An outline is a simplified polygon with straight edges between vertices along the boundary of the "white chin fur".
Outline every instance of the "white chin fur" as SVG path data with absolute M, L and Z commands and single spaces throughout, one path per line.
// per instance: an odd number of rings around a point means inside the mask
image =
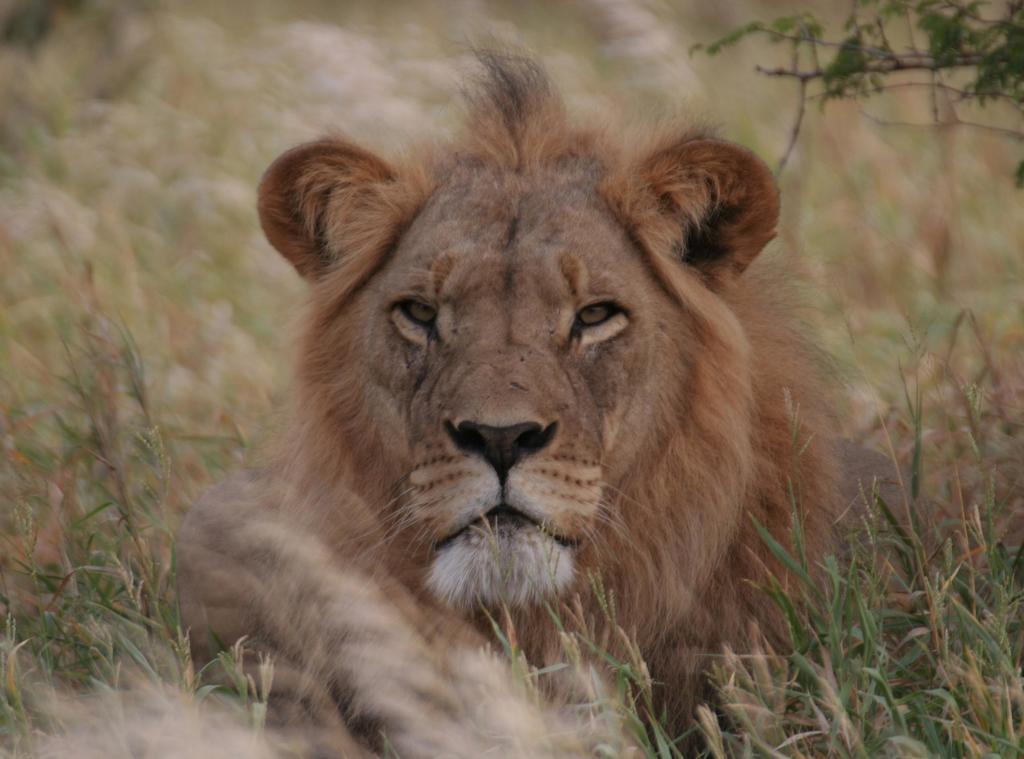
M 470 609 L 482 604 L 493 605 L 503 602 L 512 607 L 524 607 L 558 596 L 572 582 L 574 565 L 572 551 L 536 529 L 522 529 L 510 534 L 495 534 L 473 527 L 440 551 L 431 566 L 427 582 L 429 589 L 438 599 L 455 608 Z

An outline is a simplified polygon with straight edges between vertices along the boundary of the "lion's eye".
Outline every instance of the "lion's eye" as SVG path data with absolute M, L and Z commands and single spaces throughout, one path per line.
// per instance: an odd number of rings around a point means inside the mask
M 619 311 L 612 303 L 599 303 L 585 307 L 578 312 L 576 318 L 579 325 L 583 327 L 590 327 L 599 325 L 607 321 Z
M 408 300 L 399 304 L 400 311 L 412 321 L 422 326 L 427 327 L 431 326 L 435 320 L 437 313 L 435 308 L 419 301 L 412 300 Z

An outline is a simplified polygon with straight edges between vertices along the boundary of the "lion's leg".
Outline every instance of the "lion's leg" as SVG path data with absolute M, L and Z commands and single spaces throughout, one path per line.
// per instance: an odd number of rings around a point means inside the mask
M 176 578 L 182 625 L 189 633 L 193 659 L 198 665 L 204 665 L 212 659 L 221 647 L 229 647 L 251 629 L 249 600 L 259 589 L 246 582 L 248 575 L 226 559 L 225 550 L 229 533 L 258 508 L 259 501 L 254 492 L 257 476 L 246 470 L 205 491 L 186 516 L 176 539 Z
M 193 661 L 198 668 L 208 666 L 221 650 L 228 649 L 242 638 L 250 638 L 252 647 L 272 658 L 273 675 L 268 712 L 268 724 L 277 729 L 301 728 L 302 740 L 319 751 L 357 757 L 362 750 L 346 728 L 327 681 L 311 676 L 302 662 L 296 664 L 259 638 L 261 608 L 271 601 L 265 582 L 254 569 L 253 558 L 259 555 L 259 544 L 246 544 L 245 525 L 273 518 L 265 487 L 257 471 L 243 471 L 206 491 L 186 516 L 176 540 L 176 574 L 182 626 L 188 632 Z M 259 662 L 254 655 L 243 662 L 243 672 L 259 683 Z M 226 672 L 214 677 L 224 681 Z
M 416 603 L 405 589 L 377 573 L 373 578 L 345 564 L 317 537 L 277 517 L 273 510 L 262 511 L 231 501 L 253 490 L 243 481 L 213 491 L 196 506 L 202 511 L 189 517 L 179 537 L 183 619 L 198 633 L 194 647 L 200 657 L 212 653 L 204 639 L 229 642 L 250 633 L 255 644 L 274 656 L 276 689 L 281 671 L 280 695 L 271 699 L 280 721 L 308 719 L 322 730 L 335 726 L 342 739 L 348 731 L 373 748 L 384 734 L 389 746 L 403 757 L 486 754 L 529 757 L 591 755 L 591 744 L 624 741 L 615 731 L 594 735 L 594 727 L 569 724 L 534 698 L 511 677 L 505 663 L 476 644 L 463 626 Z

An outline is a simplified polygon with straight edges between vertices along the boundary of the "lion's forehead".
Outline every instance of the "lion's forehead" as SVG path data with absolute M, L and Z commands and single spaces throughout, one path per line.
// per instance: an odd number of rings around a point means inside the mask
M 480 300 L 483 306 L 493 305 L 497 295 L 506 306 L 522 308 L 525 302 L 538 300 L 563 305 L 576 284 L 566 270 L 565 256 L 572 256 L 595 289 L 607 291 L 640 286 L 648 274 L 636 249 L 601 200 L 592 171 L 540 171 L 521 175 L 483 170 L 461 170 L 439 186 L 401 240 L 384 275 L 396 287 L 411 275 L 443 286 L 437 295 L 453 301 Z

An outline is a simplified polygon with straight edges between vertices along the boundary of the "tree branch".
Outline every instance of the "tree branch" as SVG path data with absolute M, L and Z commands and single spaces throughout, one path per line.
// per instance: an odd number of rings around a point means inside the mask
M 962 55 L 949 63 L 940 63 L 930 56 L 914 54 L 893 55 L 875 63 L 865 63 L 863 67 L 857 70 L 856 74 L 886 74 L 902 71 L 927 71 L 934 72 L 946 69 L 975 66 L 982 60 L 982 56 L 975 54 Z M 808 81 L 824 78 L 829 75 L 828 70 L 820 67 L 802 72 L 795 68 L 778 67 L 770 68 L 757 65 L 756 70 L 760 73 L 768 76 L 794 78 L 803 81 Z
M 799 136 L 806 107 L 807 95 L 806 97 L 807 80 L 799 80 L 798 108 L 795 120 L 791 129 L 789 140 L 786 148 L 779 162 L 776 174 L 781 175 L 795 147 Z
M 1016 140 L 1024 141 L 1024 131 L 1021 131 L 999 126 L 955 118 L 948 121 L 928 122 L 910 122 L 880 118 L 860 109 L 861 115 L 873 123 L 885 127 L 896 127 L 920 129 L 934 129 L 953 126 L 961 126 L 988 131 Z

